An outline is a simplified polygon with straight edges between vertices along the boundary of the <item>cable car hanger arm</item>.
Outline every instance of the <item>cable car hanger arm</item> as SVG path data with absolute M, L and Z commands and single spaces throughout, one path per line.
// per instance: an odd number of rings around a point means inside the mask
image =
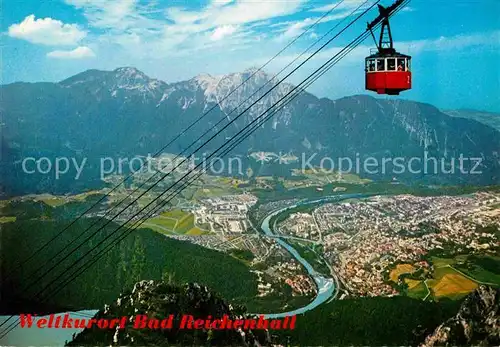
M 380 54 L 388 53 L 391 54 L 395 53 L 393 45 L 393 40 L 389 20 L 390 15 L 396 10 L 403 4 L 404 0 L 396 0 L 391 6 L 387 7 L 381 6 L 383 5 L 378 5 L 379 15 L 371 22 L 366 25 L 371 34 L 374 40 Z M 379 41 L 377 42 L 374 34 L 372 29 L 381 22 L 382 22 Z M 387 32 L 388 40 L 384 40 L 384 33 L 387 28 Z

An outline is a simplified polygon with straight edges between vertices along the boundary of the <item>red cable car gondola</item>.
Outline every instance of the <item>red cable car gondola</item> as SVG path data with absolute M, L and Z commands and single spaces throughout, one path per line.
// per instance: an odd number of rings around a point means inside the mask
M 378 18 L 367 25 L 377 46 L 377 51 L 372 54 L 365 59 L 365 71 L 366 75 L 365 82 L 367 90 L 374 91 L 379 94 L 398 95 L 400 92 L 411 89 L 412 84 L 411 67 L 411 57 L 397 52 L 394 48 L 391 30 L 389 22 L 389 16 L 396 4 L 387 8 L 379 5 L 380 14 Z M 372 28 L 382 20 L 382 25 L 378 44 L 373 33 Z

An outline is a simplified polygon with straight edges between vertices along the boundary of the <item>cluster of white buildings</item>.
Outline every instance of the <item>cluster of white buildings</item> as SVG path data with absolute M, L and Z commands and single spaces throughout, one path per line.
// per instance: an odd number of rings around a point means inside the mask
M 313 240 L 318 240 L 320 236 L 318 226 L 315 221 L 313 215 L 306 213 L 295 213 L 290 215 L 287 219 L 278 225 L 278 231 L 282 234 Z
M 193 211 L 195 215 L 197 225 L 208 225 L 211 231 L 219 233 L 241 233 L 247 231 L 251 226 L 247 218 L 248 209 L 257 202 L 257 197 L 250 194 L 242 194 L 238 195 L 232 195 L 203 199 L 200 206 Z

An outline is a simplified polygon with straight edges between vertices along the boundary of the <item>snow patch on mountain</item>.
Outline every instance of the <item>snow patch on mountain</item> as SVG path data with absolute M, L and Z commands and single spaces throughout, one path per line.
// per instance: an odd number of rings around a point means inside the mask
M 165 82 L 160 81 L 156 79 L 152 79 L 140 71 L 135 68 L 127 67 L 119 68 L 113 71 L 115 74 L 116 81 L 113 87 L 112 91 L 117 89 L 134 90 L 138 91 L 144 94 L 149 94 L 153 96 L 166 86 Z
M 213 92 L 219 106 L 224 113 L 229 116 L 230 114 L 236 116 L 244 111 L 245 117 L 245 123 L 249 123 L 259 117 L 263 117 L 268 111 L 272 111 L 271 107 L 294 87 L 287 83 L 276 84 L 279 80 L 261 70 L 255 69 L 251 69 L 240 73 L 235 73 L 226 75 L 221 78 L 217 86 Z M 275 129 L 279 123 L 288 124 L 292 112 L 288 110 L 289 106 L 284 106 L 283 112 L 279 112 L 275 116 L 272 126 Z
M 223 76 L 214 76 L 207 74 L 201 74 L 190 80 L 195 84 L 204 91 L 205 103 L 213 102 L 217 102 L 217 97 L 216 93 L 217 87 L 219 83 Z

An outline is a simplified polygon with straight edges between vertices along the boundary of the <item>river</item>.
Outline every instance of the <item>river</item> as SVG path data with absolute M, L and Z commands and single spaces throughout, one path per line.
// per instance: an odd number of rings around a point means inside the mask
M 261 225 L 261 229 L 267 236 L 272 237 L 294 257 L 298 262 L 302 264 L 308 273 L 314 280 L 318 289 L 318 293 L 314 300 L 307 305 L 298 309 L 286 312 L 270 314 L 263 314 L 267 318 L 277 318 L 304 313 L 313 309 L 332 298 L 336 290 L 334 278 L 327 278 L 317 273 L 311 265 L 290 245 L 280 238 L 275 235 L 270 225 L 271 218 L 285 212 L 290 209 L 300 206 L 309 205 L 325 202 L 336 202 L 347 199 L 354 198 L 359 198 L 367 196 L 366 194 L 345 194 L 343 195 L 332 196 L 316 199 L 310 199 L 301 201 L 296 204 L 275 211 L 268 215 L 263 221 Z M 29 328 L 18 328 L 14 329 L 4 338 L 0 340 L 0 346 L 10 345 L 21 346 L 63 346 L 65 341 L 70 341 L 73 334 L 78 332 L 82 329 L 39 329 L 35 327 Z M 77 312 L 69 312 L 72 318 L 82 318 L 82 316 L 93 316 L 98 310 L 86 310 Z M 0 324 L 10 317 L 11 316 L 0 316 Z M 1 334 L 5 327 L 1 327 L 0 332 Z M 18 320 L 18 315 L 13 317 Z M 8 326 L 12 320 L 4 326 Z M 41 316 L 35 319 L 44 318 Z
M 314 280 L 317 286 L 318 292 L 314 300 L 307 305 L 298 309 L 286 312 L 270 314 L 263 314 L 267 318 L 280 318 L 292 315 L 301 314 L 311 310 L 330 299 L 336 290 L 334 278 L 327 278 L 317 273 L 311 265 L 290 245 L 282 239 L 276 236 L 273 232 L 274 226 L 270 227 L 270 221 L 272 218 L 289 210 L 300 206 L 311 205 L 323 202 L 336 202 L 347 199 L 364 197 L 364 194 L 347 194 L 343 195 L 331 196 L 323 198 L 310 200 L 305 200 L 301 201 L 296 204 L 274 211 L 264 219 L 261 225 L 262 231 L 268 236 L 275 238 L 277 242 L 289 252 L 298 262 L 302 264 L 308 273 Z

